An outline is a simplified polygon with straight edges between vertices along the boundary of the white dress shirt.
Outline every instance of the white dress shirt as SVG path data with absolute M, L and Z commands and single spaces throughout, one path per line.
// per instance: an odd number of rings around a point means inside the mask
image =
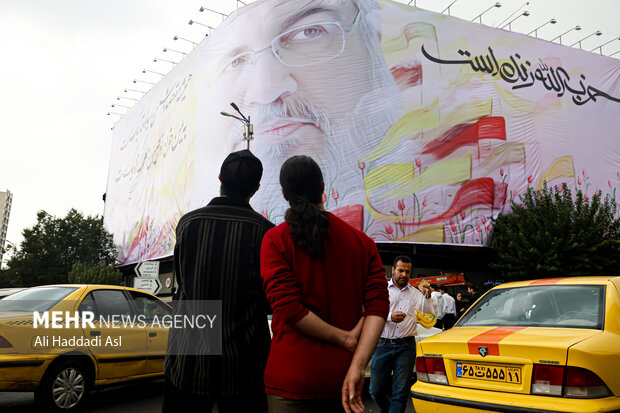
M 441 297 L 443 298 L 444 312 L 446 314 L 453 313 L 456 317 L 456 310 L 455 299 L 452 297 L 447 293 L 446 293 Z
M 431 298 L 426 299 L 420 291 L 409 284 L 402 289 L 395 285 L 392 278 L 388 284 L 388 288 L 390 303 L 390 308 L 384 329 L 381 335 L 382 338 L 392 339 L 409 337 L 415 335 L 417 325 L 416 321 L 415 308 L 424 313 L 437 315 L 437 310 Z M 408 315 L 403 321 L 399 323 L 393 322 L 391 317 L 392 312 L 400 311 Z
M 433 291 L 431 294 L 431 298 L 435 304 L 437 308 L 436 318 L 439 320 L 443 319 L 445 313 L 444 309 L 444 305 L 442 295 L 442 293 L 438 291 Z

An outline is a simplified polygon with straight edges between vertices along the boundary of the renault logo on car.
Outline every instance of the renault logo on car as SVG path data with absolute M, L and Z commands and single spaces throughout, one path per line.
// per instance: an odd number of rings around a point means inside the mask
M 488 348 L 484 346 L 479 346 L 478 349 L 479 354 L 483 357 L 485 357 L 488 353 Z

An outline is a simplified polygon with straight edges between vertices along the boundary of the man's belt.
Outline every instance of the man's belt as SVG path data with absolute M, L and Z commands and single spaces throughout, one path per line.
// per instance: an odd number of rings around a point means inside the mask
M 410 337 L 396 338 L 391 339 L 389 338 L 385 338 L 381 337 L 380 339 L 380 343 L 383 344 L 387 343 L 392 344 L 408 343 L 416 340 L 414 336 L 408 336 Z

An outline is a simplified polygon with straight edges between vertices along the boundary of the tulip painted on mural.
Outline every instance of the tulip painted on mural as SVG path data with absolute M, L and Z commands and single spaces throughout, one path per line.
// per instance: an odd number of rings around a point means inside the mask
M 530 185 L 531 184 L 533 180 L 533 176 L 531 174 L 529 177 L 528 175 L 527 181 Z
M 581 185 L 582 183 L 580 177 L 578 177 L 577 180 L 578 185 Z
M 500 176 L 503 177 L 504 175 L 504 169 L 502 168 L 500 168 Z
M 476 232 L 481 233 L 482 230 L 481 229 L 480 225 L 477 225 L 476 228 Z
M 331 192 L 332 200 L 333 198 L 336 202 L 339 198 L 339 192 L 334 188 L 333 187 Z
M 394 231 L 392 226 L 390 225 L 386 225 L 385 228 L 385 232 L 389 235 L 393 235 Z
M 419 168 L 421 168 L 422 164 L 420 160 L 416 158 L 415 161 L 416 166 Z
M 460 211 L 460 213 L 461 219 L 465 219 L 466 213 L 465 211 Z
M 366 166 L 364 162 L 362 161 L 358 161 L 358 168 L 363 171 L 364 170 Z
M 449 222 L 450 227 L 453 233 L 454 232 L 456 231 L 456 225 L 451 219 Z
M 422 203 L 423 207 L 426 207 L 428 203 L 426 198 L 424 198 Z
M 405 209 L 405 205 L 404 200 L 399 200 L 398 203 L 398 208 L 400 211 L 404 211 Z

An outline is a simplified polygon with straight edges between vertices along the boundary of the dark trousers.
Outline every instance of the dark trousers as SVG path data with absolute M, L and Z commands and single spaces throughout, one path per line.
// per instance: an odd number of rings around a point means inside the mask
M 456 321 L 456 319 L 455 315 L 451 313 L 448 313 L 444 315 L 443 322 L 443 326 L 444 330 L 446 330 L 452 328 Z
M 212 412 L 213 406 L 217 404 L 219 413 L 237 413 L 241 412 L 258 413 L 266 413 L 266 396 L 264 392 L 264 388 L 252 390 L 248 388 L 243 394 L 227 396 L 215 396 L 199 395 L 180 389 L 175 386 L 166 378 L 165 382 L 162 413 L 192 412 Z
M 416 353 L 414 336 L 402 339 L 390 340 L 382 339 L 372 358 L 370 386 L 370 395 L 378 406 L 381 413 L 403 413 L 406 407 L 409 392 L 413 379 L 413 369 Z

